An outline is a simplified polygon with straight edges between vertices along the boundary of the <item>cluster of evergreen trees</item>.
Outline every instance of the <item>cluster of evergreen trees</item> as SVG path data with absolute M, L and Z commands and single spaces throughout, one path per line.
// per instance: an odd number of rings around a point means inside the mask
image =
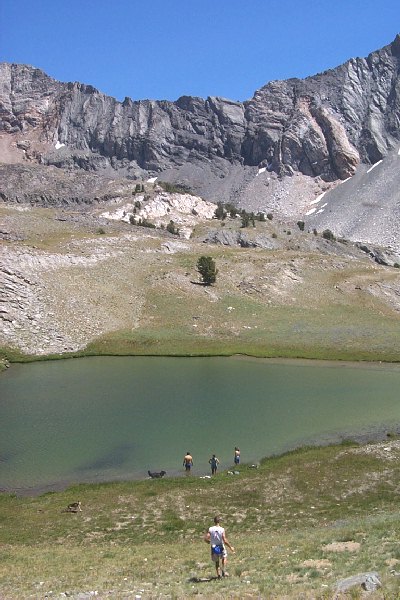
M 250 226 L 250 224 L 255 227 L 255 221 L 266 221 L 266 218 L 272 220 L 273 217 L 271 213 L 266 214 L 262 212 L 258 212 L 256 215 L 254 212 L 248 212 L 244 209 L 240 210 L 231 203 L 225 203 L 219 202 L 215 211 L 214 216 L 219 220 L 224 221 L 228 216 L 233 219 L 239 216 L 241 219 L 241 227 L 245 228 Z

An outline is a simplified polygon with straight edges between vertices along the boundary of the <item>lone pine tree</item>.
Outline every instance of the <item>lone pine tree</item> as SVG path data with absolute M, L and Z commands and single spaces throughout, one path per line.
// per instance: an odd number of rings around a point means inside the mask
M 212 257 L 206 256 L 201 256 L 197 262 L 197 269 L 201 275 L 202 281 L 205 285 L 210 285 L 215 283 L 218 271 L 216 268 L 215 262 Z

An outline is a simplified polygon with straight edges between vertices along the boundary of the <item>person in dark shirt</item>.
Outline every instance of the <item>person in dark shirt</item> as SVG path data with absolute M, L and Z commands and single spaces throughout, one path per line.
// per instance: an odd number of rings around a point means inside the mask
M 215 475 L 217 471 L 218 463 L 219 465 L 219 460 L 214 453 L 211 458 L 209 460 L 209 464 L 211 465 L 211 469 L 212 475 Z

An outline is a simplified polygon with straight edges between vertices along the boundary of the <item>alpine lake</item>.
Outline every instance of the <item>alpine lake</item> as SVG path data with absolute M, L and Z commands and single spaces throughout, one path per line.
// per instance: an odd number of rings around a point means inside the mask
M 221 358 L 92 357 L 13 365 L 0 376 L 0 491 L 31 495 L 64 488 L 73 483 L 138 479 L 147 477 L 147 471 L 166 470 L 167 477 L 183 474 L 182 462 L 185 452 L 190 450 L 194 459 L 193 477 L 211 473 L 208 461 L 214 452 L 220 460 L 220 470 L 232 467 L 234 447 L 240 446 L 242 462 L 251 464 L 265 457 L 309 444 L 337 443 L 345 439 L 360 440 L 383 438 L 389 433 L 396 433 L 400 420 L 400 364 L 350 363 L 256 359 L 241 357 Z

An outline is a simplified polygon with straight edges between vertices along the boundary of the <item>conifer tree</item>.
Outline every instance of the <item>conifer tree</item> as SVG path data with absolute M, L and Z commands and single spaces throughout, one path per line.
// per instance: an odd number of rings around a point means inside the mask
M 218 272 L 216 268 L 215 262 L 212 257 L 206 256 L 201 256 L 197 262 L 197 269 L 201 276 L 202 280 L 205 285 L 210 285 L 216 282 L 216 276 Z

